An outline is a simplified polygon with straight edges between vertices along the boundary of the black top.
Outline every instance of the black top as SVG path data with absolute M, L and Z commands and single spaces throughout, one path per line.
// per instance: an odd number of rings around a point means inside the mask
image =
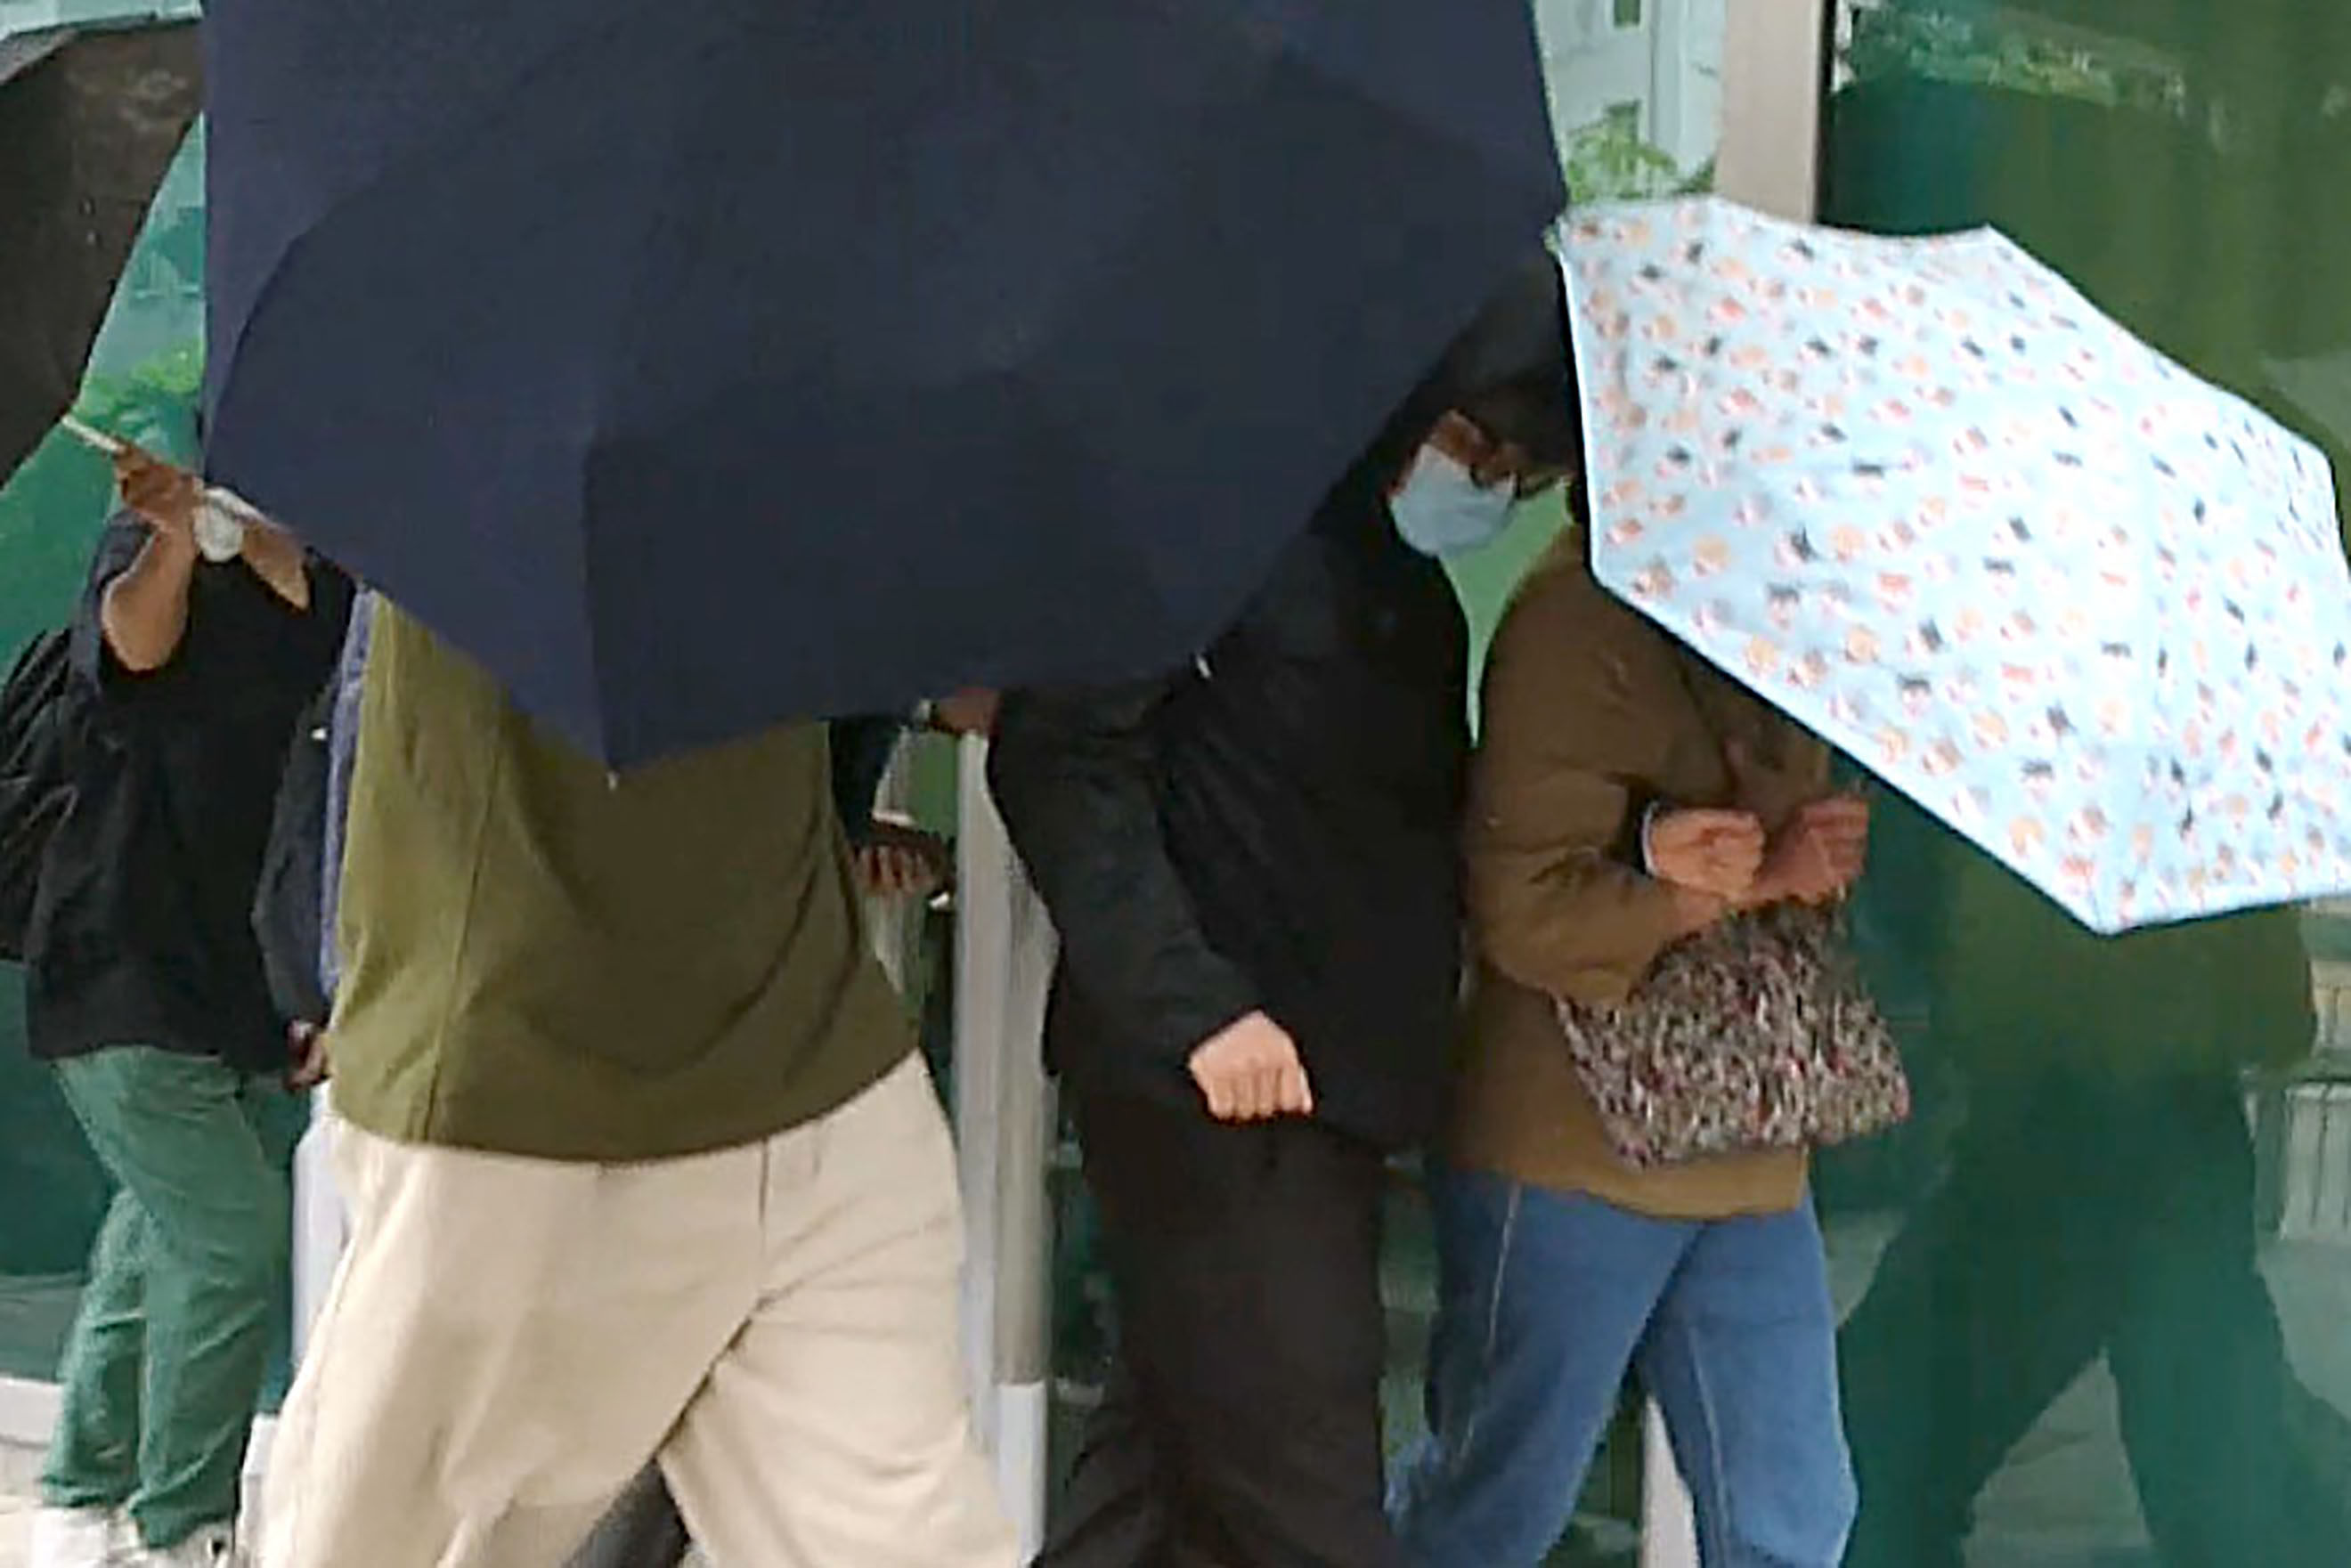
M 1061 932 L 1064 956 L 1047 1028 L 1050 1063 L 1075 1082 L 1201 1102 L 1184 1068 L 1195 1047 L 1249 1009 L 1263 1009 L 1298 1040 L 1323 1121 L 1391 1148 L 1418 1142 L 1436 1127 L 1458 995 L 1460 896 L 1457 832 L 1466 769 L 1466 625 L 1446 573 L 1396 538 L 1377 487 L 1355 482 L 1334 495 L 1237 622 L 1191 669 L 1122 689 L 1015 693 L 1004 705 L 990 770 L 996 800 Z
M 241 562 L 194 567 L 186 632 L 174 658 L 155 673 L 135 675 L 114 660 L 99 622 L 103 591 L 135 560 L 148 532 L 136 519 L 118 516 L 102 535 L 71 636 L 76 673 L 93 700 L 75 770 L 76 800 L 48 852 L 28 945 L 27 1030 L 35 1054 L 54 1059 L 126 1043 L 218 1057 L 253 1071 L 272 1070 L 286 1060 L 284 1023 L 270 998 L 250 916 L 278 782 L 297 719 L 329 676 L 344 633 L 353 591 L 340 571 L 313 559 L 309 611 L 285 604 Z

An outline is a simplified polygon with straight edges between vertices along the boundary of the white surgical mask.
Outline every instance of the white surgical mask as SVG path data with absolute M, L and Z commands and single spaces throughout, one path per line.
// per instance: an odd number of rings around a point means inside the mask
M 1399 535 L 1414 549 L 1432 558 L 1461 553 L 1489 543 L 1507 527 L 1516 496 L 1509 482 L 1480 488 L 1468 468 L 1433 444 L 1423 444 L 1403 485 L 1390 500 L 1390 510 Z

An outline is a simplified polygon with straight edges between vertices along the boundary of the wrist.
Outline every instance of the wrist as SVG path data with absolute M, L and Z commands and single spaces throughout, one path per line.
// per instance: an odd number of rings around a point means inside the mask
M 1667 804 L 1659 794 L 1637 783 L 1628 784 L 1625 803 L 1616 824 L 1606 853 L 1614 862 L 1628 870 L 1646 873 L 1646 841 L 1651 823 Z
M 143 553 L 160 563 L 175 567 L 193 567 L 200 558 L 201 553 L 193 530 L 152 524 Z
M 1657 863 L 1654 850 L 1654 834 L 1656 826 L 1666 811 L 1666 802 L 1661 800 L 1654 800 L 1644 808 L 1639 818 L 1635 841 L 1640 868 L 1645 874 L 1654 879 L 1658 879 Z

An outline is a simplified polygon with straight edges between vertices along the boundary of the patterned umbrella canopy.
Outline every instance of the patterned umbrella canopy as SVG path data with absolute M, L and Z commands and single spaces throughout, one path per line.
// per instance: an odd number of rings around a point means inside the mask
M 2325 457 L 2251 405 L 2195 378 L 2103 316 L 2062 278 L 1996 233 L 1896 241 L 1785 225 L 1714 199 L 1593 209 L 1571 224 L 1562 248 L 1574 314 L 1593 497 L 1593 565 L 1617 594 L 1952 825 L 2101 932 L 2351 888 L 2351 591 Z

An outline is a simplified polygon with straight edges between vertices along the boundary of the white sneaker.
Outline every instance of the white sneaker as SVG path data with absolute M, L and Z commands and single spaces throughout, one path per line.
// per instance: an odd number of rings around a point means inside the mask
M 107 1509 L 38 1509 L 32 1518 L 27 1568 L 118 1568 L 126 1540 L 125 1523 L 118 1513 Z
M 233 1528 L 224 1525 L 207 1526 L 170 1549 L 138 1546 L 115 1561 L 123 1568 L 239 1568 L 244 1560 L 237 1552 Z

